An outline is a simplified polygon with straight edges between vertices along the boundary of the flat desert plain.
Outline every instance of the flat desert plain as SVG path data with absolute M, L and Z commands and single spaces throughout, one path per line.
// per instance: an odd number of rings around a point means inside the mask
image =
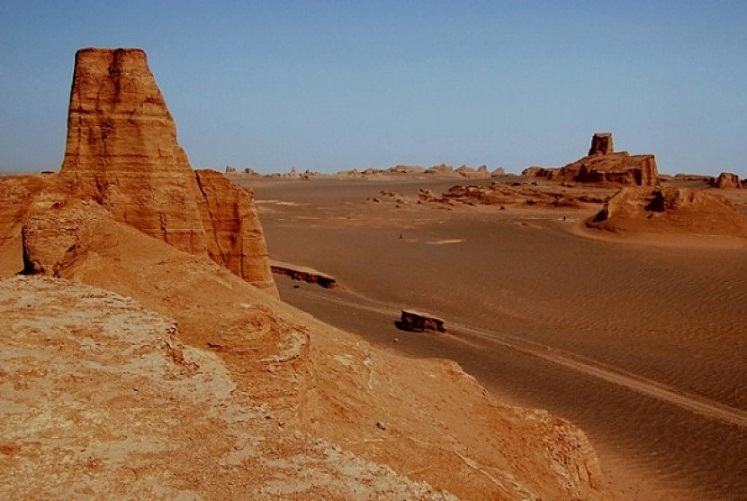
M 747 499 L 747 240 L 663 235 L 632 240 L 585 229 L 582 223 L 602 206 L 584 203 L 577 207 L 488 206 L 417 201 L 422 188 L 439 194 L 456 184 L 489 184 L 491 180 L 468 180 L 425 175 L 397 175 L 368 178 L 324 177 L 305 179 L 235 177 L 231 179 L 253 188 L 272 259 L 313 268 L 336 277 L 345 288 L 327 289 L 277 276 L 282 299 L 329 323 L 357 333 L 375 343 L 414 357 L 439 357 L 455 360 L 495 395 L 517 405 L 545 408 L 582 426 L 593 442 L 614 491 L 623 499 Z M 399 331 L 395 324 L 401 308 L 420 309 L 446 320 L 445 334 L 418 334 Z M 733 190 L 738 209 L 745 213 L 744 190 Z M 598 188 L 599 197 L 609 196 L 616 190 Z

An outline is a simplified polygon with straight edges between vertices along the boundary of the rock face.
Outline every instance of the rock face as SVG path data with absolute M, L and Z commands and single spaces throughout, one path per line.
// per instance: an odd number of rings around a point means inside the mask
M 714 187 L 721 189 L 726 189 L 733 188 L 740 189 L 742 186 L 738 175 L 731 173 L 723 172 L 715 179 L 711 180 L 710 184 Z
M 272 291 L 276 291 L 270 268 L 264 234 L 254 205 L 252 191 L 233 183 L 221 174 L 211 170 L 197 170 L 195 174 L 200 196 L 198 200 L 198 204 L 204 227 L 212 233 L 207 240 L 207 252 L 212 259 L 259 288 Z
M 656 186 L 659 182 L 658 169 L 654 155 L 631 155 L 627 152 L 613 152 L 613 138 L 611 133 L 598 133 L 593 136 L 589 155 L 558 169 L 530 168 L 525 170 L 522 174 L 528 176 L 539 177 L 567 182 L 596 183 L 610 183 L 643 186 Z
M 275 290 L 267 259 L 267 252 L 261 227 L 253 207 L 251 193 L 216 175 L 192 172 L 186 155 L 177 142 L 175 125 L 148 65 L 145 53 L 139 49 L 82 49 L 77 53 L 70 102 L 66 151 L 59 179 L 65 191 L 81 198 L 94 200 L 110 211 L 116 220 L 130 225 L 181 250 L 195 254 L 207 253 L 215 261 L 226 266 L 246 280 L 266 289 Z
M 59 203 L 30 215 L 22 229 L 24 268 L 24 274 L 42 274 L 53 277 L 70 279 L 75 278 L 75 266 L 93 254 L 103 255 L 118 245 L 118 238 L 111 228 L 115 224 L 110 213 L 94 202 L 79 201 L 65 204 Z
M 591 146 L 588 154 L 589 156 L 596 155 L 607 155 L 614 152 L 613 138 L 612 133 L 607 132 L 605 133 L 595 133 L 592 138 Z
M 311 268 L 275 261 L 271 261 L 271 269 L 274 274 L 288 277 L 296 281 L 303 281 L 310 284 L 316 284 L 324 288 L 331 289 L 341 288 L 342 287 L 335 277 L 318 271 Z

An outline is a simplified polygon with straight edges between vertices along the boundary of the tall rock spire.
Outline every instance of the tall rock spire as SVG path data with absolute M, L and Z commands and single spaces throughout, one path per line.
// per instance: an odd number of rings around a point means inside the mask
M 61 183 L 75 196 L 96 201 L 111 212 L 116 220 L 130 225 L 181 250 L 195 254 L 207 253 L 213 259 L 248 281 L 263 288 L 275 290 L 268 261 L 265 241 L 250 191 L 223 180 L 214 181 L 208 191 L 201 187 L 184 151 L 177 142 L 176 126 L 150 70 L 144 50 L 131 48 L 109 49 L 87 48 L 77 51 L 70 99 L 66 151 L 60 174 Z M 231 214 L 242 221 L 227 222 L 224 218 Z M 232 230 L 239 231 L 240 235 L 230 234 Z

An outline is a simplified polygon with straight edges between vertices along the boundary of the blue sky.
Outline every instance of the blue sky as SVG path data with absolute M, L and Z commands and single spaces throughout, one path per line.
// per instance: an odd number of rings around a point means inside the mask
M 656 154 L 661 172 L 736 173 L 747 178 L 747 0 L 674 1 L 559 1 L 242 1 L 0 1 L 0 171 L 57 169 L 62 160 L 66 130 L 66 117 L 75 51 L 82 47 L 142 47 L 148 54 L 150 67 L 176 121 L 179 140 L 194 167 L 251 167 L 262 172 L 286 171 L 291 167 L 324 171 L 409 164 L 428 166 L 440 163 L 501 166 L 515 173 L 530 165 L 560 166 L 584 155 L 594 131 L 613 131 L 617 149 Z

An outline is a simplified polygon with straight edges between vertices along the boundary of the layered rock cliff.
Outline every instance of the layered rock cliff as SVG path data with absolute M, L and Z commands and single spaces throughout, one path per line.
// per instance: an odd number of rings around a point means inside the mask
M 218 172 L 207 170 L 197 170 L 195 174 L 199 192 L 198 203 L 203 224 L 207 232 L 207 252 L 212 259 L 259 288 L 274 291 L 275 286 L 270 267 L 264 235 L 254 203 L 251 191 L 232 182 Z
M 226 266 L 247 281 L 267 290 L 276 291 L 267 260 L 267 252 L 262 229 L 254 209 L 251 193 L 216 174 L 195 174 L 177 140 L 175 124 L 147 63 L 146 53 L 139 49 L 88 49 L 77 52 L 70 101 L 66 150 L 60 176 L 61 189 L 75 196 L 96 201 L 112 213 L 116 220 L 130 225 L 181 250 L 195 254 L 207 254 L 215 261 Z
M 709 183 L 712 186 L 721 189 L 727 189 L 731 188 L 738 189 L 742 188 L 742 184 L 738 175 L 733 173 L 723 172 L 716 178 L 711 180 Z
M 8 232 L 22 232 L 24 265 L 27 272 L 71 279 L 129 296 L 160 315 L 145 312 L 129 299 L 66 282 L 23 277 L 0 285 L 1 320 L 14 349 L 5 351 L 7 376 L 20 382 L 8 390 L 17 406 L 35 403 L 27 414 L 0 420 L 2 431 L 0 480 L 0 497 L 14 498 L 29 492 L 160 497 L 227 497 L 242 491 L 257 499 L 298 498 L 359 499 L 450 499 L 444 488 L 468 499 L 570 498 L 605 499 L 607 495 L 598 461 L 585 435 L 573 425 L 542 412 L 502 406 L 455 364 L 443 361 L 406 359 L 363 342 L 359 337 L 332 328 L 248 284 L 275 289 L 266 264 L 266 248 L 250 192 L 231 184 L 217 172 L 192 172 L 175 137 L 175 129 L 141 51 L 85 49 L 78 54 L 73 88 L 66 155 L 59 181 L 0 186 L 19 201 L 8 210 Z M 55 434 L 29 434 L 29 419 L 55 430 Z M 44 369 L 50 347 L 57 364 Z M 36 413 L 38 405 L 54 412 Z M 56 406 L 62 400 L 76 405 Z

